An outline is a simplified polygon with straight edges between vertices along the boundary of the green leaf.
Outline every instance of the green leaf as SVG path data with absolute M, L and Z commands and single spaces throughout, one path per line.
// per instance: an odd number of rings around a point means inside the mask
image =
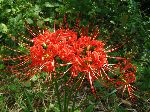
M 34 81 L 38 80 L 39 76 L 38 75 L 34 75 L 31 79 L 33 81 Z
M 44 21 L 47 21 L 52 22 L 54 20 L 51 18 L 45 18 Z
M 92 112 L 94 108 L 94 105 L 89 105 L 84 112 Z
M 48 3 L 50 2 L 45 2 L 44 6 L 45 4 L 45 7 L 53 8 L 54 7 L 58 7 L 60 5 L 55 3 L 55 4 Z
M 82 112 L 80 110 L 76 110 L 73 112 Z
M 34 23 L 33 22 L 33 20 L 29 18 L 27 18 L 26 21 L 30 24 Z
M 14 91 L 18 89 L 17 88 L 16 85 L 13 84 L 8 86 L 9 89 Z
M 23 84 L 26 86 L 27 87 L 31 87 L 31 82 L 27 82 Z
M 112 20 L 111 19 L 110 23 L 114 24 L 116 23 Z
M 50 2 L 45 2 L 45 7 L 51 7 L 49 8 L 54 7 L 56 7 L 54 5 L 49 3 Z
M 5 33 L 7 33 L 8 29 L 6 25 L 3 23 L 1 23 L 0 26 L 0 32 Z
M 2 64 L 0 64 L 0 69 L 4 69 L 5 66 Z
M 0 0 L 0 4 L 1 3 L 5 0 Z
M 8 13 L 11 12 L 11 9 L 6 9 L 7 14 Z

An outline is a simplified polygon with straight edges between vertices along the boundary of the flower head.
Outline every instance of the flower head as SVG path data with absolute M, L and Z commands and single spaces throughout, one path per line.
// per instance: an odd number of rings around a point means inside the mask
M 93 83 L 96 80 L 101 80 L 104 82 L 108 82 L 115 85 L 119 86 L 123 86 L 123 94 L 125 90 L 127 87 L 129 95 L 132 96 L 133 89 L 132 88 L 131 83 L 135 82 L 135 73 L 136 69 L 127 59 L 120 57 L 109 56 L 108 52 L 113 52 L 115 48 L 108 50 L 105 49 L 106 45 L 107 44 L 102 41 L 98 40 L 96 40 L 99 36 L 99 32 L 97 27 L 89 36 L 88 29 L 88 27 L 83 27 L 76 32 L 74 29 L 69 29 L 68 27 L 66 28 L 61 28 L 56 30 L 56 29 L 52 32 L 48 30 L 43 30 L 43 32 L 38 35 L 34 35 L 34 37 L 30 40 L 33 44 L 34 45 L 28 47 L 30 48 L 28 49 L 30 53 L 24 57 L 20 56 L 16 57 L 17 58 L 12 58 L 12 60 L 22 60 L 29 59 L 23 63 L 22 62 L 17 65 L 13 66 L 11 66 L 13 73 L 16 73 L 21 74 L 20 70 L 24 70 L 23 74 L 26 74 L 26 76 L 31 78 L 32 77 L 37 73 L 46 72 L 50 74 L 57 72 L 55 68 L 62 66 L 70 65 L 70 68 L 68 70 L 61 74 L 65 75 L 67 71 L 68 73 L 69 71 L 71 78 L 77 77 L 80 73 L 82 76 L 78 78 L 85 77 L 89 82 L 91 86 L 92 91 L 96 97 L 96 95 Z M 113 65 L 109 59 L 110 58 L 118 61 L 118 63 L 113 63 Z M 29 62 L 27 67 L 23 68 L 19 68 L 24 66 L 27 62 Z M 118 79 L 113 78 L 113 77 L 117 75 L 119 75 Z M 119 74 L 116 74 L 117 69 L 120 69 Z M 9 59 L 5 57 L 4 61 Z M 61 60 L 57 60 L 56 57 L 60 59 Z M 59 73 L 61 72 L 60 70 Z M 107 75 L 110 74 L 112 75 Z

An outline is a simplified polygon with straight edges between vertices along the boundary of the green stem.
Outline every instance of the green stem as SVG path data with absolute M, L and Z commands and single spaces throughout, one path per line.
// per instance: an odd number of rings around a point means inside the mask
M 57 96 L 58 103 L 60 112 L 62 112 L 61 104 L 60 97 L 58 89 L 58 84 L 56 79 L 54 79 L 55 81 L 55 92 Z
M 65 87 L 65 91 L 64 102 L 64 112 L 68 112 L 68 108 L 67 110 L 68 107 L 67 102 L 67 96 L 68 94 Z
M 32 105 L 32 102 L 27 93 L 24 91 L 26 97 L 29 105 L 29 107 L 33 112 L 34 110 L 34 109 Z
M 67 86 L 64 87 L 65 91 L 64 102 L 64 112 L 68 112 L 68 105 L 69 99 L 68 94 L 69 92 Z M 67 77 L 65 75 L 64 77 L 64 82 L 68 81 L 67 80 Z
M 75 101 L 77 94 L 77 92 L 76 92 L 73 99 L 73 103 L 71 112 L 74 112 L 75 106 Z

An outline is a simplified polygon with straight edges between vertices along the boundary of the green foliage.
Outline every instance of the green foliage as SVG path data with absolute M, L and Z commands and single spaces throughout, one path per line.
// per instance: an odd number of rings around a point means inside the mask
M 81 94 L 77 93 L 79 99 L 75 100 L 77 103 L 71 105 L 76 106 L 71 109 L 75 112 L 86 111 L 84 112 L 101 111 L 108 111 L 123 112 L 130 111 L 126 109 L 129 109 L 139 111 L 148 111 L 148 105 L 149 103 L 147 99 L 150 97 L 149 91 L 150 89 L 149 73 L 150 73 L 150 31 L 150 17 L 145 14 L 140 8 L 140 4 L 139 0 L 0 0 L 0 65 L 0 111 L 4 112 L 11 111 L 22 111 L 27 112 L 32 111 L 59 112 L 60 107 L 54 92 L 54 87 L 55 87 L 53 83 L 43 84 L 43 83 L 46 76 L 43 72 L 41 77 L 37 76 L 32 77 L 31 82 L 21 82 L 9 74 L 1 71 L 5 69 L 5 64 L 1 62 L 2 54 L 11 55 L 18 55 L 13 52 L 11 52 L 3 47 L 1 45 L 8 45 L 12 47 L 22 51 L 27 52 L 23 45 L 18 45 L 10 38 L 9 34 L 16 36 L 22 32 L 28 35 L 26 31 L 25 25 L 25 21 L 34 26 L 36 20 L 39 27 L 43 25 L 41 21 L 48 22 L 50 26 L 49 26 L 53 31 L 53 24 L 55 19 L 59 20 L 63 20 L 64 15 L 68 13 L 68 23 L 72 25 L 70 21 L 75 20 L 78 16 L 81 21 L 81 25 L 86 25 L 92 22 L 93 26 L 98 25 L 100 29 L 101 34 L 99 40 L 106 37 L 102 35 L 111 36 L 111 38 L 108 43 L 115 45 L 119 42 L 120 43 L 124 43 L 121 41 L 126 40 L 126 43 L 116 55 L 124 55 L 132 60 L 137 67 L 137 82 L 135 86 L 139 87 L 138 97 L 143 102 L 135 104 L 131 104 L 125 100 L 123 100 L 116 95 L 116 90 L 112 89 L 108 91 L 100 86 L 95 82 L 95 87 L 98 88 L 98 93 L 102 96 L 98 101 L 94 100 L 93 96 L 89 95 L 89 91 L 85 92 L 80 90 Z M 67 99 L 65 103 L 66 108 L 70 108 L 69 104 L 73 99 L 72 98 L 70 102 Z M 65 71 L 67 68 L 62 67 L 61 70 Z M 61 102 L 61 98 L 57 93 L 59 99 Z M 61 86 L 62 81 L 59 82 Z M 63 96 L 69 98 L 70 96 Z M 114 32 L 111 35 L 110 32 Z M 98 109 L 97 106 L 101 106 Z M 135 106 L 138 105 L 139 108 Z M 88 90 L 90 89 L 88 86 Z M 18 38 L 22 39 L 21 37 Z

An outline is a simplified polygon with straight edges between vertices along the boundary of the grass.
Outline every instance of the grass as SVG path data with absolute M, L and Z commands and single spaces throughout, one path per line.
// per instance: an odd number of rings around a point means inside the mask
M 42 80 L 38 79 L 36 81 L 26 82 L 20 82 L 15 78 L 11 78 L 11 82 L 10 83 L 6 82 L 3 81 L 3 85 L 0 89 L 1 89 L 0 96 L 0 111 L 3 112 L 31 112 L 29 111 L 36 112 L 60 112 L 59 107 L 60 109 L 57 98 L 58 97 L 62 106 L 63 104 L 63 99 L 64 95 L 63 91 L 57 96 L 56 97 L 55 91 L 53 87 L 54 85 L 49 82 L 43 82 Z M 113 89 L 109 90 L 102 87 L 100 89 L 97 93 L 100 97 L 97 99 L 94 98 L 90 91 L 91 91 L 89 86 L 86 85 L 89 84 L 85 81 L 83 85 L 80 90 L 76 93 L 76 98 L 71 99 L 68 103 L 69 110 L 65 110 L 71 112 L 71 106 L 74 105 L 74 112 L 101 112 L 99 111 L 106 112 L 126 112 L 131 111 L 144 112 L 148 112 L 150 108 L 149 103 L 150 105 L 150 101 L 149 97 L 150 95 L 149 90 L 142 86 L 139 89 L 136 93 L 137 98 L 136 102 L 132 102 L 127 98 L 122 98 L 117 94 L 115 89 Z M 72 100 L 75 100 L 75 104 L 73 104 Z M 141 85 L 140 81 L 137 85 Z M 11 77 L 7 77 L 7 80 Z M 1 84 L 2 85 L 2 81 Z

